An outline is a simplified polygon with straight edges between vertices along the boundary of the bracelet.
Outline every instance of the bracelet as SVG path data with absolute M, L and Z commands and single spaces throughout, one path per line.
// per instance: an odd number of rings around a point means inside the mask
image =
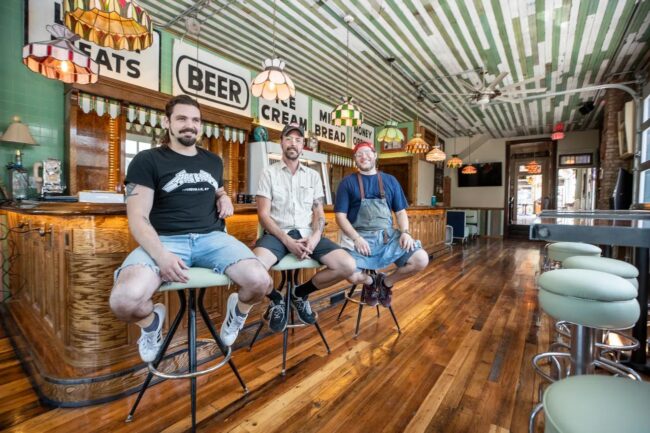
M 405 230 L 399 230 L 401 234 L 406 234 L 411 235 L 410 231 L 407 229 Z

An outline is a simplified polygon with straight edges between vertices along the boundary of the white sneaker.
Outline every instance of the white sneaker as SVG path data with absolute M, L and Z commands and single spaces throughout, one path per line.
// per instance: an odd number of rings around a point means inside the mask
M 144 362 L 149 363 L 154 361 L 161 347 L 163 341 L 162 336 L 162 329 L 166 314 L 166 308 L 163 304 L 159 303 L 154 305 L 154 312 L 158 317 L 159 322 L 156 330 L 147 333 L 142 327 L 141 330 L 141 335 L 138 341 L 138 347 L 141 358 Z
M 227 303 L 227 308 L 225 318 L 220 331 L 220 337 L 223 343 L 227 346 L 231 346 L 235 341 L 239 332 L 243 327 L 247 318 L 247 315 L 242 317 L 236 314 L 236 308 L 238 301 L 238 293 L 232 293 L 229 297 Z

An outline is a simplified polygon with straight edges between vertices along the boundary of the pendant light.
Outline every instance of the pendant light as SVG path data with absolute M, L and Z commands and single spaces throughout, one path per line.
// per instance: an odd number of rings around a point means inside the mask
M 66 27 L 82 38 L 100 46 L 120 50 L 134 51 L 147 49 L 153 43 L 152 20 L 147 12 L 133 0 L 63 0 L 63 5 Z
M 53 40 L 31 43 L 23 46 L 23 64 L 31 70 L 48 78 L 57 80 L 67 83 L 89 84 L 98 82 L 99 65 L 87 55 L 75 47 L 73 43 L 80 38 L 68 30 L 65 26 L 58 24 L 46 25 L 47 31 L 53 36 Z
M 407 143 L 405 147 L 406 152 L 414 154 L 425 153 L 429 151 L 429 145 L 422 137 L 422 135 L 419 131 L 419 104 L 423 99 L 423 95 L 420 93 L 417 98 L 416 103 L 416 115 L 415 126 L 417 129 L 412 138 Z
M 440 149 L 439 142 L 436 119 L 434 116 L 434 140 L 433 147 L 426 155 L 426 160 L 430 162 L 440 162 L 445 160 L 446 156 L 445 152 Z
M 458 118 L 456 116 L 454 126 L 455 126 L 454 133 L 454 153 L 453 153 L 451 158 L 447 161 L 447 167 L 453 169 L 459 168 L 462 166 L 463 162 L 461 158 L 456 154 L 456 142 L 457 126 L 457 122 Z
M 279 58 L 275 58 L 275 44 L 276 40 L 275 36 L 276 18 L 276 1 L 274 0 L 273 7 L 273 23 L 272 46 L 272 54 L 271 58 L 266 59 L 263 64 L 264 70 L 256 76 L 252 82 L 252 87 L 251 89 L 253 96 L 260 97 L 267 100 L 274 100 L 283 101 L 295 96 L 295 87 L 289 76 L 284 72 L 285 62 Z
M 525 166 L 526 170 L 529 174 L 540 174 L 541 172 L 541 164 L 537 163 L 534 159 Z
M 477 170 L 475 166 L 471 163 L 471 140 L 469 136 L 468 137 L 468 142 L 469 154 L 468 159 L 470 163 L 464 167 L 461 171 L 462 174 L 466 175 L 470 175 L 477 174 Z
M 346 95 L 341 104 L 334 109 L 331 114 L 331 123 L 336 126 L 349 126 L 353 127 L 360 126 L 363 122 L 363 115 L 361 111 L 354 103 L 349 91 L 349 26 L 355 20 L 351 15 L 347 15 L 344 19 L 346 23 Z
M 384 127 L 377 135 L 377 139 L 383 146 L 383 143 L 389 143 L 391 144 L 390 148 L 400 147 L 404 139 L 404 135 L 398 127 L 397 129 L 397 122 L 392 119 L 393 84 L 392 75 L 393 69 L 392 65 L 396 58 L 388 58 L 387 60 L 390 66 L 390 89 L 389 112 L 389 120 L 385 121 Z

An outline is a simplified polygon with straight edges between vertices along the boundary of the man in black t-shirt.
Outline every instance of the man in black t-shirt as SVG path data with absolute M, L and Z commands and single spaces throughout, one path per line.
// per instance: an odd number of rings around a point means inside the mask
M 130 164 L 126 178 L 126 195 L 127 213 L 130 231 L 140 246 L 131 253 L 115 273 L 115 283 L 110 298 L 110 306 L 115 315 L 123 321 L 138 323 L 142 332 L 138 342 L 140 354 L 144 362 L 153 362 L 162 343 L 162 327 L 166 312 L 164 304 L 153 305 L 151 298 L 160 285 L 167 282 L 188 282 L 187 270 L 193 266 L 212 269 L 218 273 L 224 273 L 240 286 L 239 293 L 232 293 L 228 299 L 226 316 L 220 331 L 221 340 L 228 346 L 233 344 L 253 304 L 260 302 L 271 289 L 270 275 L 248 247 L 225 232 L 224 218 L 233 214 L 233 206 L 223 187 L 223 164 L 221 158 L 196 145 L 201 125 L 201 116 L 198 103 L 187 95 L 179 95 L 168 102 L 163 125 L 168 131 L 162 146 L 138 153 Z

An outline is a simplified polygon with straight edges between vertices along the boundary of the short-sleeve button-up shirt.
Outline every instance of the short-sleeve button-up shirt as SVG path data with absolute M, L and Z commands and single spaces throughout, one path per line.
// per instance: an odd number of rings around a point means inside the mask
M 271 209 L 270 216 L 279 227 L 286 232 L 295 229 L 299 230 L 303 237 L 309 236 L 312 231 L 311 227 L 313 212 L 312 208 L 315 200 L 324 198 L 324 192 L 321 177 L 315 170 L 300 164 L 294 175 L 284 162 L 281 160 L 265 168 L 260 178 L 257 195 L 268 198 L 271 202 Z

